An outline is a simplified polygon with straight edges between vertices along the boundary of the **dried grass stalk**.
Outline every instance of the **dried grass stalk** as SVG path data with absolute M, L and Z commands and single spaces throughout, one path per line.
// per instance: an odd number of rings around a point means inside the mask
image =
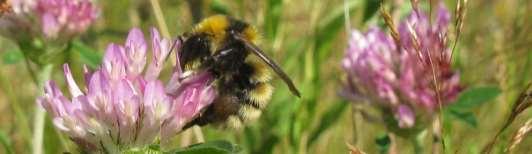
M 505 153 L 509 153 L 510 152 L 518 146 L 521 142 L 527 135 L 531 130 L 532 132 L 532 119 L 529 119 L 524 125 L 519 128 L 519 130 L 515 133 L 514 134 L 507 149 L 506 148 Z
M 505 129 L 509 127 L 511 123 L 515 120 L 517 116 L 527 109 L 532 105 L 532 82 L 527 85 L 527 86 L 520 94 L 513 106 L 510 115 L 502 127 L 497 133 L 494 137 L 484 148 L 482 152 L 483 153 L 487 153 L 487 154 L 491 153 L 491 150 L 498 139 L 500 135 Z
M 347 146 L 349 150 L 349 154 L 367 154 L 358 148 L 354 146 L 347 142 L 346 141 L 346 146 Z
M 400 41 L 400 36 L 397 30 L 394 22 L 392 17 L 389 12 L 386 11 L 384 7 L 383 3 L 381 3 L 380 10 L 381 15 L 384 19 L 385 23 L 390 30 L 391 35 L 394 40 L 396 45 L 397 45 L 397 49 L 400 49 L 401 39 Z
M 468 0 L 459 0 L 456 5 L 455 12 L 456 19 L 455 22 L 455 32 L 456 36 L 455 41 L 452 48 L 451 53 L 450 59 L 451 61 L 454 54 L 454 50 L 459 40 L 461 32 L 462 32 L 464 19 L 465 19 L 466 12 L 466 8 Z
M 412 39 L 411 41 L 413 42 L 413 46 L 418 56 L 419 61 L 423 64 L 426 64 L 424 63 L 423 62 L 423 56 L 421 52 L 421 49 L 419 40 L 417 34 L 414 29 L 413 27 L 416 26 L 411 24 L 413 23 L 407 23 L 407 26 L 408 30 L 412 37 L 410 38 Z

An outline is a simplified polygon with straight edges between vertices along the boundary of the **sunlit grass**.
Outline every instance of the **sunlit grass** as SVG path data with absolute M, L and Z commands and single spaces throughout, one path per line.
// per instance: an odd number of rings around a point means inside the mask
M 366 113 L 374 115 L 380 112 L 367 105 L 354 105 L 341 98 L 338 94 L 345 77 L 340 64 L 346 46 L 347 37 L 344 8 L 349 8 L 350 29 L 366 29 L 371 25 L 386 26 L 378 11 L 380 4 L 377 0 L 337 0 L 324 1 L 320 0 L 265 0 L 261 1 L 229 0 L 204 0 L 201 6 L 190 6 L 188 1 L 160 1 L 160 18 L 155 14 L 150 1 L 128 1 L 124 0 L 110 1 L 100 0 L 101 16 L 91 29 L 73 42 L 74 47 L 69 56 L 75 78 L 82 79 L 81 66 L 85 64 L 95 67 L 109 42 L 123 42 L 128 30 L 133 27 L 141 27 L 146 33 L 149 27 L 161 27 L 161 18 L 165 21 L 170 36 L 177 36 L 191 29 L 195 23 L 193 13 L 199 11 L 202 17 L 222 13 L 244 20 L 258 27 L 263 36 L 260 47 L 281 65 L 302 92 L 302 97 L 298 98 L 292 95 L 282 81 L 274 80 L 275 92 L 271 102 L 259 120 L 240 130 L 220 129 L 208 126 L 202 128 L 205 140 L 227 140 L 240 146 L 244 153 L 348 153 L 348 143 L 368 153 L 377 153 L 382 149 L 376 140 L 388 134 L 385 128 L 379 123 L 368 120 Z M 483 86 L 497 86 L 501 91 L 497 98 L 471 110 L 477 122 L 476 127 L 449 117 L 444 117 L 443 127 L 446 153 L 478 153 L 490 142 L 509 116 L 513 105 L 519 94 L 528 83 L 532 82 L 532 18 L 528 11 L 532 9 L 532 3 L 525 0 L 491 1 L 475 1 L 469 0 L 465 19 L 459 42 L 456 47 L 452 66 L 461 72 L 461 81 L 465 88 Z M 7 152 L 26 153 L 31 152 L 35 99 L 40 93 L 41 87 L 36 87 L 29 74 L 23 58 L 14 43 L 6 39 L 0 39 L 0 110 L 3 114 L 0 118 L 0 144 Z M 44 152 L 49 153 L 59 153 L 76 149 L 75 145 L 63 136 L 59 137 L 49 117 L 47 117 L 44 141 Z M 532 112 L 525 110 L 500 136 L 493 149 L 493 153 L 501 153 L 508 145 L 512 136 L 528 119 L 532 118 Z M 404 15 L 411 8 L 410 1 L 394 2 L 386 1 L 385 5 L 394 16 Z M 413 149 L 410 142 L 398 137 L 393 137 L 392 141 L 400 153 L 412 153 Z M 525 137 L 520 145 L 514 149 L 514 153 L 527 153 L 532 145 L 532 139 Z M 422 139 L 428 153 L 431 148 L 430 135 Z M 55 71 L 51 78 L 62 82 L 62 72 Z M 447 0 L 446 4 L 450 11 L 454 9 L 456 2 Z M 163 71 L 162 78 L 169 78 L 171 67 Z M 195 143 L 196 139 L 192 136 L 183 142 Z M 429 8 L 428 4 L 421 2 L 419 8 Z M 452 22 L 457 17 L 452 13 Z M 54 70 L 60 70 L 58 64 Z M 33 69 L 36 64 L 30 64 Z

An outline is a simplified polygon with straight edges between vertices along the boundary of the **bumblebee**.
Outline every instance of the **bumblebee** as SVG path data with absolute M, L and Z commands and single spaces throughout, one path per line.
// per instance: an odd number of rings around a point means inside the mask
M 232 128 L 239 128 L 245 123 L 258 118 L 268 103 L 273 93 L 273 88 L 270 82 L 273 75 L 272 70 L 286 83 L 293 94 L 300 97 L 300 94 L 293 83 L 283 70 L 256 45 L 259 41 L 259 35 L 256 28 L 242 21 L 227 16 L 219 15 L 215 15 L 205 19 L 195 26 L 191 33 L 185 34 L 180 38 L 182 42 L 181 48 L 179 51 L 179 61 L 184 71 L 207 71 L 213 75 L 216 80 L 212 82 L 218 92 L 218 96 L 211 105 L 206 108 L 197 118 L 185 125 L 185 129 L 194 125 L 202 126 L 208 124 L 216 124 Z

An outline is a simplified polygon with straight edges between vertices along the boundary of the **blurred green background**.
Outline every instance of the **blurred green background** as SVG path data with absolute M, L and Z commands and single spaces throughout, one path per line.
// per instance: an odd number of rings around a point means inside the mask
M 385 25 L 378 11 L 380 4 L 379 0 L 263 0 L 257 1 L 235 0 L 161 0 L 160 5 L 166 26 L 157 18 L 150 0 L 119 0 L 109 1 L 101 0 L 97 2 L 102 8 L 100 17 L 95 25 L 85 34 L 75 41 L 74 47 L 69 56 L 76 78 L 81 78 L 81 67 L 83 63 L 96 66 L 107 44 L 111 42 L 123 42 L 129 29 L 133 27 L 141 27 L 146 33 L 149 27 L 167 28 L 170 36 L 176 36 L 190 30 L 194 24 L 204 17 L 215 14 L 227 14 L 257 26 L 263 35 L 261 47 L 280 64 L 302 92 L 302 99 L 295 98 L 280 80 L 274 80 L 276 89 L 271 102 L 260 119 L 241 130 L 226 130 L 209 127 L 202 128 L 206 140 L 227 140 L 240 146 L 244 153 L 349 153 L 348 143 L 368 153 L 378 153 L 385 148 L 380 142 L 386 134 L 385 128 L 378 123 L 367 120 L 360 110 L 372 113 L 377 111 L 366 105 L 353 105 L 337 95 L 342 83 L 343 75 L 340 63 L 347 40 L 346 25 L 350 28 L 363 30 L 372 25 Z M 467 87 L 483 85 L 496 86 L 502 91 L 497 98 L 476 107 L 470 112 L 477 124 L 473 125 L 448 117 L 444 118 L 443 127 L 447 153 L 478 153 L 489 142 L 504 123 L 518 94 L 532 79 L 532 13 L 532 2 L 525 0 L 487 0 L 468 2 L 466 18 L 453 64 L 461 73 L 462 83 Z M 0 84 L 0 133 L 1 147 L 10 148 L 17 153 L 29 153 L 32 121 L 35 101 L 38 89 L 32 82 L 21 53 L 12 42 L 0 37 Z M 48 117 L 45 131 L 44 144 L 46 153 L 58 153 L 75 149 L 74 145 L 63 136 L 59 136 Z M 532 117 L 532 111 L 525 111 L 502 135 L 493 152 L 501 152 L 513 134 L 524 122 Z M 384 3 L 393 15 L 399 17 L 403 16 L 411 9 L 410 1 L 396 0 Z M 526 153 L 532 151 L 532 138 L 525 138 L 515 153 Z M 400 138 L 395 138 L 400 153 L 412 153 L 412 146 Z M 183 133 L 180 145 L 187 145 L 196 142 L 193 133 Z M 454 9 L 457 1 L 446 0 L 445 3 L 451 12 L 453 24 L 455 19 Z M 62 73 L 56 71 L 53 78 L 58 82 L 63 80 Z M 350 23 L 346 23 L 344 8 L 349 10 Z M 430 8 L 428 1 L 421 1 L 422 8 Z M 169 76 L 169 66 L 166 73 L 161 76 Z

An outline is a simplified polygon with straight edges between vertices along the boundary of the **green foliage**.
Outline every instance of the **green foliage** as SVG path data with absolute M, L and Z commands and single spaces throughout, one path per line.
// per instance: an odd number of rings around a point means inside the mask
M 461 112 L 454 110 L 448 110 L 445 114 L 451 115 L 452 118 L 455 118 L 473 127 L 477 127 L 478 123 L 476 118 L 473 112 Z
M 63 146 L 64 143 L 58 134 L 58 133 L 55 129 L 51 120 L 47 119 L 46 125 L 44 129 L 44 135 L 45 133 L 47 137 L 43 139 L 43 141 L 45 153 L 60 153 L 64 151 L 66 149 L 62 149 L 64 145 Z
M 210 3 L 209 7 L 211 11 L 212 9 L 212 11 L 217 14 L 221 14 L 230 15 L 230 11 L 228 10 L 230 10 L 226 4 L 227 3 L 224 3 L 220 0 L 214 0 Z
M 383 154 L 388 152 L 389 149 L 391 144 L 391 140 L 389 136 L 387 135 L 383 135 L 375 139 L 375 142 L 378 148 L 379 153 Z
M 4 152 L 7 154 L 13 154 L 14 152 L 13 148 L 12 145 L 13 147 L 11 140 L 7 134 L 5 134 L 3 130 L 0 130 L 0 142 L 4 148 Z
M 227 141 L 211 141 L 209 142 L 192 145 L 186 148 L 178 150 L 174 152 L 170 152 L 170 153 L 177 154 L 235 154 L 240 152 L 242 150 L 238 146 Z
M 102 59 L 102 55 L 98 52 L 95 50 L 90 48 L 90 47 L 79 41 L 74 41 L 71 43 L 72 49 L 72 50 L 78 53 L 79 53 L 81 60 L 84 64 L 86 64 L 91 68 L 95 68 L 100 64 Z
M 204 130 L 206 140 L 224 140 L 200 144 L 177 150 L 172 153 L 250 153 L 346 153 L 344 142 L 352 143 L 367 153 L 385 153 L 389 151 L 392 136 L 369 132 L 388 130 L 390 134 L 398 132 L 395 117 L 388 115 L 383 120 L 393 122 L 393 127 L 383 126 L 378 122 L 363 121 L 361 117 L 355 119 L 349 114 L 350 106 L 336 95 L 343 77 L 340 66 L 340 59 L 346 44 L 344 7 L 348 7 L 352 28 L 363 30 L 369 26 L 383 21 L 379 14 L 380 0 L 266 0 L 255 2 L 240 0 L 202 0 L 203 5 L 191 7 L 186 1 L 160 1 L 164 18 L 173 37 L 190 30 L 194 23 L 191 11 L 200 12 L 203 17 L 215 14 L 225 14 L 244 19 L 260 28 L 264 40 L 260 45 L 287 73 L 302 92 L 302 98 L 294 97 L 280 80 L 274 80 L 275 91 L 268 107 L 264 110 L 260 120 L 249 124 L 242 130 L 236 131 L 207 126 Z M 466 22 L 453 58 L 453 67 L 460 70 L 462 84 L 467 87 L 454 102 L 444 107 L 442 124 L 447 153 L 478 153 L 483 145 L 493 134 L 490 130 L 495 130 L 507 115 L 520 88 L 532 80 L 532 55 L 528 28 L 526 5 L 521 5 L 522 1 L 511 0 L 502 7 L 503 2 L 483 3 L 471 3 L 467 8 Z M 0 69 L 0 103 L 0 110 L 7 113 L 0 120 L 0 137 L 0 142 L 6 153 L 28 153 L 31 149 L 31 117 L 34 113 L 35 98 L 41 88 L 33 84 L 23 60 L 27 57 L 32 62 L 29 66 L 38 73 L 44 64 L 52 62 L 54 69 L 66 62 L 70 63 L 75 77 L 82 77 L 80 69 L 83 63 L 94 69 L 101 63 L 103 50 L 109 42 L 123 42 L 130 27 L 139 27 L 145 31 L 150 27 L 159 27 L 149 1 L 136 1 L 119 0 L 115 1 L 97 1 L 102 8 L 98 23 L 68 45 L 47 43 L 39 38 L 19 43 L 20 51 L 2 46 Z M 74 149 L 73 143 L 67 137 L 59 135 L 48 119 L 44 135 L 45 153 L 58 153 Z M 385 5 L 394 18 L 401 19 L 411 11 L 410 1 L 395 2 L 385 1 Z M 453 44 L 454 16 L 452 12 L 456 2 L 448 0 L 444 3 L 451 11 L 451 25 L 448 43 Z M 404 140 L 405 136 L 393 135 L 399 139 L 398 153 L 409 153 L 410 140 Z M 431 133 L 424 128 L 429 126 L 419 126 L 415 132 L 423 131 L 428 134 L 418 138 L 423 148 Z M 61 71 L 54 71 L 52 76 L 66 92 Z M 500 143 L 506 143 L 507 135 L 516 131 L 517 123 L 508 128 L 502 136 Z M 432 10 L 432 19 L 436 9 L 428 7 L 431 1 L 420 1 L 419 7 L 424 10 Z M 355 134 L 350 120 L 360 120 Z M 169 76 L 169 66 L 160 75 L 164 78 Z M 521 147 L 529 147 L 531 142 L 525 139 Z M 526 110 L 520 118 L 531 118 Z M 151 147 L 148 151 L 159 151 L 158 147 Z M 361 111 L 370 110 L 365 106 L 361 106 Z M 478 86 L 479 84 L 498 85 L 494 86 Z M 462 125 L 452 125 L 458 120 Z M 497 146 L 499 150 L 505 147 Z
M 366 22 L 372 18 L 376 13 L 379 10 L 380 6 L 380 0 L 365 0 L 365 3 L 364 16 L 362 21 L 365 22 Z
M 2 59 L 4 64 L 15 64 L 19 62 L 24 59 L 24 55 L 20 51 L 16 50 L 12 50 L 8 51 L 7 50 L 4 54 L 3 52 Z
M 315 142 L 322 133 L 329 128 L 336 124 L 340 117 L 347 107 L 348 106 L 348 102 L 339 101 L 341 102 L 337 102 L 326 111 L 322 117 L 321 116 L 320 122 L 316 129 L 311 133 L 308 143 L 310 145 Z
M 455 102 L 448 107 L 445 111 L 445 114 L 449 115 L 453 118 L 455 118 L 470 125 L 470 126 L 477 127 L 477 120 L 473 114 L 472 109 L 477 108 L 482 104 L 491 101 L 497 97 L 502 91 L 496 86 L 484 86 L 482 87 L 476 87 L 470 88 L 461 93 Z
M 496 86 L 485 86 L 481 87 L 476 87 L 470 88 L 462 92 L 454 103 L 448 107 L 448 108 L 452 110 L 465 111 L 470 110 L 482 104 L 490 101 L 496 98 L 501 92 L 501 90 Z
M 335 41 L 337 36 L 341 30 L 343 30 L 345 24 L 344 19 L 344 6 L 340 5 L 332 9 L 333 11 L 327 14 L 319 23 L 321 23 L 317 26 L 316 35 L 316 40 L 315 44 L 316 46 L 316 50 L 319 55 L 320 59 L 323 60 L 327 57 L 329 57 L 331 52 L 332 52 L 331 48 Z M 355 7 L 360 7 L 362 3 L 359 1 L 349 1 L 347 4 L 348 9 L 352 12 L 355 11 Z
M 267 14 L 267 16 L 265 16 L 265 30 L 264 30 L 266 38 L 269 40 L 273 40 L 277 35 L 282 14 L 283 4 L 282 6 L 283 0 L 267 0 L 266 5 L 265 14 Z

